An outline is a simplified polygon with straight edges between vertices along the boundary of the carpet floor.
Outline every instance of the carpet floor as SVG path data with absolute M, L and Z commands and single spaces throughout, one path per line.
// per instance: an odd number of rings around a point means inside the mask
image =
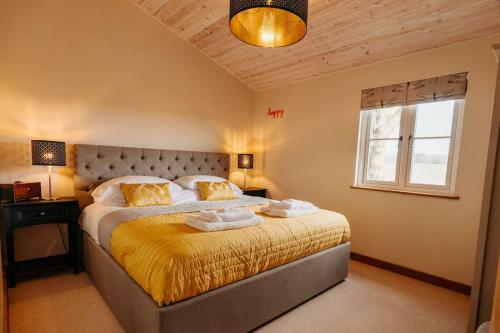
M 434 333 L 457 333 L 466 332 L 468 297 L 464 295 L 360 263 L 351 260 L 349 276 L 347 280 L 298 307 L 285 314 L 258 330 L 259 333 L 284 332 L 379 333 Z M 69 272 L 62 272 L 28 280 L 20 281 L 15 289 L 9 289 L 9 317 L 10 331 L 14 333 L 59 332 L 80 332 L 105 333 L 123 332 L 122 328 L 102 299 L 86 272 L 75 276 Z

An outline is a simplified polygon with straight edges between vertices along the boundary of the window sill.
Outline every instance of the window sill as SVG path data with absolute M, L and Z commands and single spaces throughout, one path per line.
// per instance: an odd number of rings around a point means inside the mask
M 374 191 L 389 192 L 401 194 L 412 195 L 431 197 L 449 199 L 457 200 L 461 198 L 460 197 L 456 195 L 441 194 L 433 193 L 418 192 L 410 191 L 395 190 L 391 189 L 376 188 L 360 186 L 351 186 L 352 189 L 358 189 Z

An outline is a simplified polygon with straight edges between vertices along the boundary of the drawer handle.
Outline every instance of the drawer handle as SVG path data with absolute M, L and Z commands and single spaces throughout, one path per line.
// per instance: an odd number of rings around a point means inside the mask
M 47 214 L 44 212 L 40 212 L 40 216 L 44 216 Z
M 27 191 L 30 191 L 31 189 L 31 187 L 27 187 Z

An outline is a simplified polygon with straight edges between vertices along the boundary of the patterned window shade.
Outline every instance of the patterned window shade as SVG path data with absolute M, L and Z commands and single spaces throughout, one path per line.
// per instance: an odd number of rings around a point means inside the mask
M 408 85 L 408 93 L 407 97 L 406 104 L 413 104 L 433 102 L 435 101 L 434 97 L 437 89 L 436 81 L 435 77 L 431 79 L 420 80 L 409 82 Z
M 362 110 L 367 110 L 393 106 L 398 106 L 425 103 L 431 102 L 465 98 L 467 87 L 467 72 L 455 74 L 415 81 L 387 86 L 363 90 L 362 93 L 361 106 Z

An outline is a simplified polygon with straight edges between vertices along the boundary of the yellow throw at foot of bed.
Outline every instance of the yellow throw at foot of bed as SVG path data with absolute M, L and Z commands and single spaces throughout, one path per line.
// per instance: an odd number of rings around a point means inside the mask
M 276 218 L 263 216 L 264 221 L 260 226 L 217 232 L 202 232 L 188 226 L 184 223 L 187 213 L 144 217 L 120 225 L 113 232 L 110 243 L 112 256 L 131 276 L 160 306 L 180 301 L 226 285 L 349 241 L 350 232 L 349 225 L 344 216 L 330 211 L 321 210 L 313 215 L 290 218 Z M 258 211 L 261 206 L 254 206 L 253 210 Z

